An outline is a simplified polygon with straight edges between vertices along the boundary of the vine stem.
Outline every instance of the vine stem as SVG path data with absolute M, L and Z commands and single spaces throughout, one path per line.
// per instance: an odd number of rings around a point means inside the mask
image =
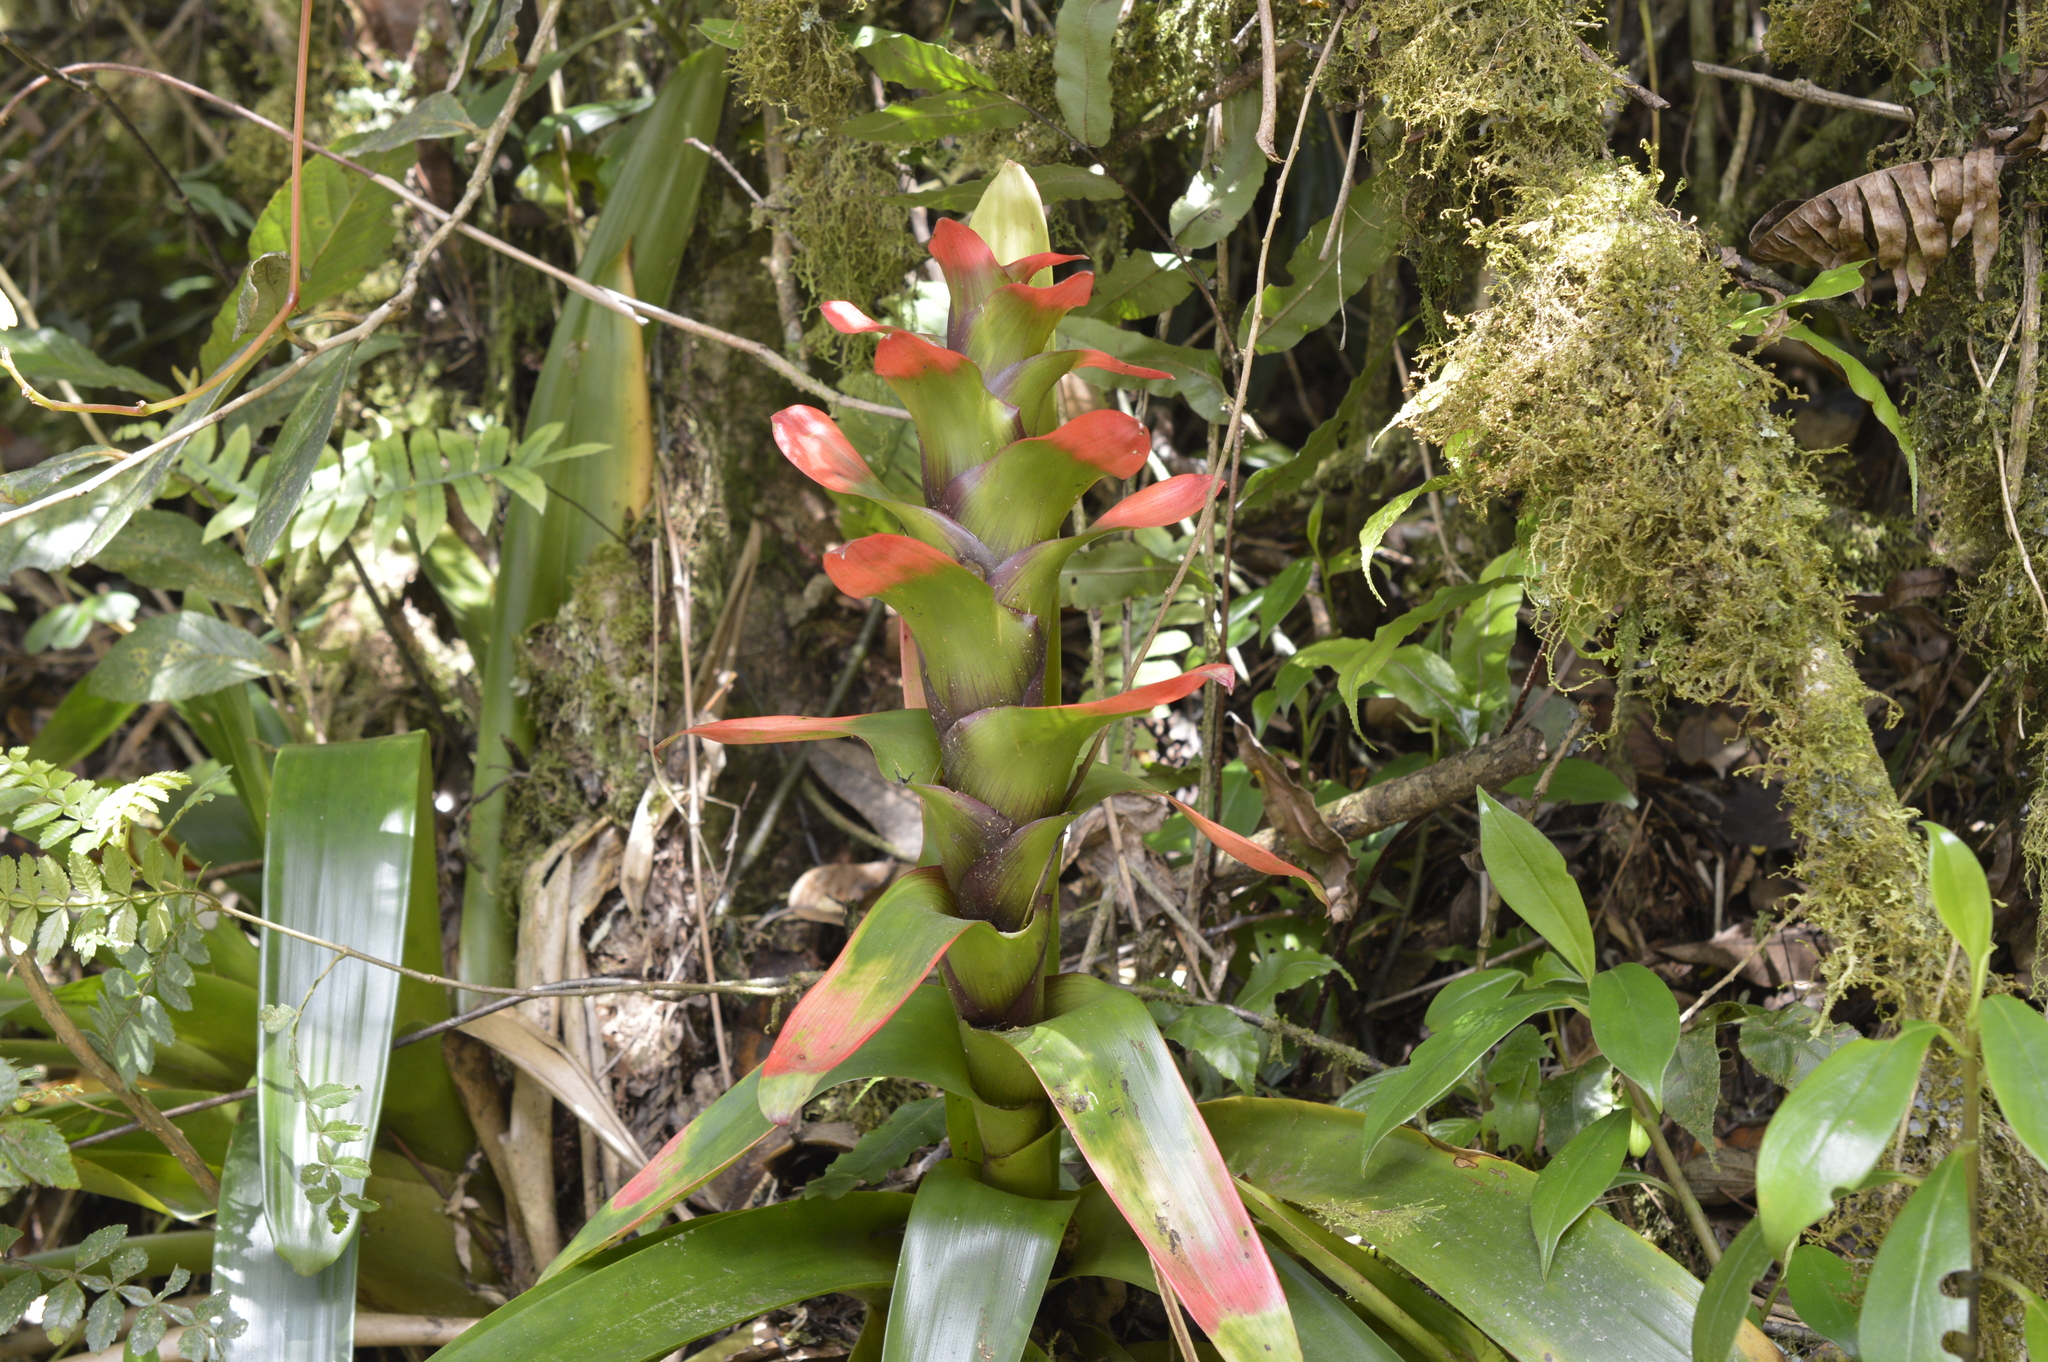
M 59 1041 L 73 1054 L 87 1074 L 107 1088 L 136 1118 L 138 1125 L 156 1136 L 207 1197 L 218 1199 L 220 1188 L 218 1180 L 184 1134 L 154 1106 L 122 1080 L 70 1018 L 56 998 L 32 955 L 8 950 L 8 956 L 32 1001 Z

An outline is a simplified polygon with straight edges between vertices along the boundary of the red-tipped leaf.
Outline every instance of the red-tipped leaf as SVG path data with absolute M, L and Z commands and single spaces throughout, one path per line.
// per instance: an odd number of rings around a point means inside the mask
M 949 484 L 956 476 L 988 460 L 1013 438 L 1015 408 L 986 390 L 981 370 L 963 354 L 940 347 L 914 334 L 898 330 L 891 333 L 877 348 L 874 371 L 887 381 L 908 408 L 919 433 L 924 460 L 924 485 L 928 494 Z
M 1264 874 L 1295 877 L 1305 883 L 1319 900 L 1327 906 L 1328 896 L 1323 886 L 1315 877 L 1222 825 L 1204 816 L 1188 805 L 1171 796 L 1161 796 L 1185 814 L 1199 831 L 1218 847 L 1234 858 Z
M 1078 496 L 1104 477 L 1128 478 L 1144 466 L 1151 439 L 1145 426 L 1125 413 L 1107 408 L 1084 413 L 1042 437 L 1013 442 L 988 462 L 962 475 L 948 488 L 941 504 L 1001 559 L 1056 535 Z
M 1144 1005 L 1128 993 L 1086 976 L 1063 975 L 1047 982 L 1047 1020 L 1030 1029 L 1003 1033 L 1038 1076 L 1091 1168 L 1150 1256 L 1154 1270 L 1172 1289 L 1227 1362 L 1300 1362 L 1300 1347 L 1278 1278 L 1219 1152 Z
M 1007 284 L 994 291 L 969 320 L 966 327 L 965 351 L 987 373 L 996 373 L 1010 365 L 1046 350 L 1060 319 L 1075 308 L 1086 304 L 1092 292 L 1094 274 L 1084 271 L 1052 285 Z
M 1119 530 L 1162 526 L 1198 515 L 1221 479 L 1212 475 L 1182 474 L 1150 486 L 1121 500 L 1089 527 L 1093 531 Z
M 882 491 L 870 467 L 829 415 L 811 406 L 795 405 L 778 412 L 770 419 L 775 442 L 791 463 L 812 480 L 833 491 L 873 497 Z
M 1059 378 L 1080 368 L 1095 368 L 1146 379 L 1171 379 L 1171 374 L 1126 363 L 1098 350 L 1054 350 L 1025 358 L 995 373 L 988 381 L 989 390 L 1018 409 L 1025 436 L 1036 436 L 1052 430 L 1059 423 L 1053 393 Z
M 895 333 L 902 329 L 875 321 L 852 303 L 841 300 L 833 300 L 822 303 L 820 311 L 828 323 L 843 334 L 861 334 L 879 331 Z
M 838 717 L 767 716 L 721 720 L 685 730 L 690 735 L 726 745 L 755 745 L 854 737 L 870 745 L 881 771 L 887 778 L 903 782 L 929 782 L 936 779 L 941 766 L 937 736 L 929 712 L 918 707 L 863 715 Z

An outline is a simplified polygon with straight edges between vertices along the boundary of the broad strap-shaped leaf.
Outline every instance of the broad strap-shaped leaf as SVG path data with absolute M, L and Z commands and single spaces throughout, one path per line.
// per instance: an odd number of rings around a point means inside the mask
M 1594 975 L 1589 983 L 1589 1012 L 1594 1039 L 1613 1066 L 1641 1087 L 1657 1111 L 1664 1110 L 1663 1079 L 1679 1044 L 1681 1024 L 1678 1007 L 1669 987 L 1649 969 L 1632 961 Z
M 269 921 L 391 961 L 405 956 L 409 908 L 438 923 L 433 827 L 424 733 L 347 743 L 286 746 L 276 756 L 266 845 L 264 913 Z M 261 944 L 261 1002 L 297 1011 L 293 1025 L 260 1038 L 257 1109 L 265 1173 L 265 1212 L 278 1255 L 304 1275 L 334 1263 L 352 1239 L 356 1212 L 332 1201 L 316 1207 L 300 1179 L 327 1143 L 354 1159 L 367 1160 L 369 1135 L 378 1127 L 390 1050 L 379 1038 L 391 1035 L 399 1007 L 399 976 L 279 933 L 266 933 Z M 355 1123 L 364 1133 L 354 1139 L 325 1136 L 309 1126 L 336 1121 Z M 303 1088 L 343 1085 L 318 1108 L 301 1098 Z M 337 1180 L 342 1197 L 359 1195 L 365 1176 L 344 1171 Z M 341 1214 L 341 1229 L 330 1223 L 330 1205 Z
M 1751 1220 L 1727 1247 L 1703 1288 L 1691 1332 L 1691 1351 L 1693 1362 L 1730 1362 L 1751 1306 L 1751 1293 L 1773 1261 L 1759 1221 Z
M 1236 677 L 1228 663 L 1210 663 L 1171 678 L 1093 702 L 1063 706 L 991 708 L 965 717 L 946 734 L 941 746 L 950 783 L 1013 821 L 1026 822 L 1061 810 L 1082 750 L 1100 728 L 1122 716 L 1149 712 L 1153 707 L 1180 699 L 1212 680 L 1229 689 Z
M 1035 699 L 1049 621 L 1038 621 L 1039 628 L 999 602 L 987 581 L 940 550 L 904 535 L 868 535 L 824 556 L 824 569 L 835 585 L 851 596 L 881 598 L 907 622 L 925 663 L 926 692 L 941 730 L 959 717 L 995 705 L 1026 703 Z
M 1222 1160 L 1144 1004 L 1128 994 L 1086 976 L 1060 976 L 1047 987 L 1047 1022 L 1006 1036 L 1038 1076 L 1088 1162 L 1151 1256 L 1154 1267 L 1228 1362 L 1287 1362 L 1302 1356 L 1279 1281 Z
M 550 1362 L 603 1362 L 664 1356 L 690 1342 L 785 1304 L 835 1292 L 875 1293 L 887 1290 L 895 1276 L 900 1231 L 912 1207 L 912 1197 L 901 1193 L 855 1192 L 836 1199 L 794 1200 L 753 1210 L 701 1217 L 661 1229 L 564 1269 L 500 1308 L 435 1354 L 436 1362 L 506 1362 L 510 1359 L 546 1359 Z
M 1204 1104 L 1201 1111 L 1229 1167 L 1268 1194 L 1310 1211 L 1339 1235 L 1354 1236 L 1412 1276 L 1516 1358 L 1579 1362 L 1687 1362 L 1686 1343 L 1701 1285 L 1687 1270 L 1597 1208 L 1588 1214 L 1544 1280 L 1528 1218 L 1535 1175 L 1505 1159 L 1435 1145 L 1418 1131 L 1398 1130 L 1386 1139 L 1369 1177 L 1360 1179 L 1356 1153 L 1366 1118 L 1340 1107 L 1281 1099 L 1236 1098 Z M 1783 1362 L 1761 1330 L 1745 1325 L 1740 1342 L 1745 1362 Z M 1396 1299 L 1464 1358 L 1486 1354 L 1464 1346 L 1401 1296 Z
M 937 735 L 929 711 L 916 708 L 845 717 L 771 716 L 722 720 L 685 730 L 688 734 L 726 745 L 751 745 L 856 738 L 866 743 L 873 752 L 883 776 L 901 782 L 929 782 L 936 779 L 941 768 L 941 753 Z
M 1021 926 L 1044 892 L 1066 830 L 1075 815 L 1061 813 L 1023 825 L 984 854 L 962 877 L 956 889 L 962 914 L 987 921 L 1008 932 Z
M 759 1095 L 760 1069 L 747 1074 L 681 1131 L 585 1225 L 541 1277 L 551 1279 L 658 1216 L 732 1164 L 774 1127 L 761 1110 Z M 884 1076 L 910 1078 L 963 1096 L 973 1091 L 960 1043 L 957 1016 L 944 988 L 918 988 L 860 1050 L 820 1083 L 821 1088 L 852 1080 Z
M 1482 859 L 1504 901 L 1548 942 L 1583 979 L 1590 980 L 1598 968 L 1589 916 L 1582 896 L 1563 859 L 1546 835 L 1481 789 L 1477 791 L 1480 815 Z
M 1285 1253 L 1269 1254 L 1278 1276 L 1306 1358 L 1340 1358 L 1350 1362 L 1403 1362 L 1402 1355 L 1370 1328 L 1308 1270 Z
M 1944 1335 L 1969 1329 L 1970 1301 L 1942 1291 L 1945 1278 L 1971 1269 L 1970 1165 L 1979 1155 L 1975 1142 L 1957 1144 L 1908 1200 L 1880 1244 L 1867 1285 L 1857 1336 L 1864 1362 L 1938 1362 L 1951 1353 L 1943 1345 Z
M 992 374 L 1046 350 L 1061 319 L 1071 310 L 1086 304 L 1092 291 L 1094 274 L 1083 271 L 1057 283 L 1040 287 L 1025 283 L 1008 283 L 995 290 L 968 320 L 965 352 L 983 374 Z
M 830 416 L 815 408 L 799 405 L 779 411 L 771 420 L 776 443 L 792 464 L 814 481 L 832 491 L 864 497 L 887 507 L 914 537 L 957 558 L 990 569 L 998 557 L 951 517 L 897 496 L 882 483 Z
M 1543 988 L 1498 997 L 1489 997 L 1447 1019 L 1439 1029 L 1413 1051 L 1407 1064 L 1386 1074 L 1373 1089 L 1364 1124 L 1364 1145 L 1359 1154 L 1361 1166 L 1369 1168 L 1375 1150 L 1389 1133 L 1445 1095 L 1483 1055 L 1519 1024 L 1537 1013 L 1568 1004 L 1569 995 L 1559 990 Z
M 1598 1119 L 1571 1139 L 1538 1175 L 1531 1198 L 1531 1223 L 1537 1242 L 1542 1273 L 1547 1279 L 1558 1244 L 1568 1230 L 1606 1191 L 1625 1160 L 1632 1117 L 1626 1110 L 1616 1110 Z
M 266 1158 L 258 1123 L 244 1118 L 231 1137 L 222 1174 L 220 1206 L 211 1250 L 215 1289 L 225 1291 L 234 1314 L 247 1322 L 247 1330 L 227 1345 L 230 1361 L 288 1358 L 296 1362 L 353 1362 L 359 1236 L 351 1236 L 334 1261 L 310 1275 L 299 1274 L 281 1256 L 265 1211 Z
M 1026 436 L 1044 433 L 1059 423 L 1053 395 L 1059 379 L 1079 369 L 1093 369 L 1117 375 L 1156 381 L 1171 381 L 1174 376 L 1164 371 L 1129 363 L 1102 350 L 1082 348 L 1050 351 L 1023 359 L 987 378 L 987 386 L 994 395 L 1017 409 Z
M 1133 417 L 1110 407 L 1078 415 L 1046 436 L 1012 442 L 988 462 L 961 475 L 947 488 L 941 505 L 1000 558 L 1007 558 L 1028 546 L 1056 537 L 1075 502 L 1087 489 L 1105 477 L 1129 478 L 1144 466 L 1150 446 L 1150 431 Z
M 1792 1090 L 1768 1125 L 1758 1151 L 1756 1187 L 1760 1218 L 1771 1253 L 1781 1259 L 1790 1252 L 1800 1233 L 1829 1212 L 1837 1189 L 1855 1189 L 1871 1174 L 1895 1132 L 1916 1087 L 1923 1057 L 1938 1028 L 1924 1022 L 1907 1022 L 1897 1036 L 1884 1040 L 1853 1040 L 1834 1052 Z
M 912 1205 L 897 1266 L 882 1356 L 884 1362 L 917 1362 L 945 1358 L 973 1359 L 977 1362 L 1017 1362 L 1023 1353 L 1074 1202 L 1025 1198 L 983 1184 L 968 1163 L 948 1158 L 924 1178 Z
M 929 493 L 948 484 L 959 474 L 986 461 L 1014 438 L 1015 408 L 986 390 L 980 369 L 964 354 L 942 348 L 909 332 L 894 330 L 879 344 L 874 363 L 875 373 L 887 381 L 912 415 L 922 445 L 924 486 Z
M 1303 882 L 1320 902 L 1328 903 L 1328 895 L 1322 883 L 1308 872 L 1288 862 L 1217 822 L 1206 817 L 1190 806 L 1171 796 L 1163 796 L 1186 816 L 1205 837 L 1232 857 L 1264 874 L 1293 877 Z
M 2017 998 L 2000 994 L 1982 1001 L 1979 1022 L 1979 1038 L 1985 1072 L 2009 1126 L 2038 1161 L 2048 1166 L 2048 1019 Z
M 851 1056 L 895 1014 L 957 938 L 971 930 L 992 934 L 992 927 L 952 916 L 953 896 L 937 866 L 912 871 L 886 889 L 860 924 L 825 975 L 793 1008 L 761 1070 L 759 1103 L 768 1120 L 784 1125 L 793 1120 L 827 1074 Z

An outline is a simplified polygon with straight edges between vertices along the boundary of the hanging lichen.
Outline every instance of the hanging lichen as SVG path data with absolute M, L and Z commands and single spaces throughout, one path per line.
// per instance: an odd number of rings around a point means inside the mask
M 1540 573 L 1531 588 L 1554 633 L 1606 656 L 1625 692 L 1702 704 L 1731 699 L 1755 716 L 1769 752 L 1766 775 L 1782 787 L 1802 843 L 1803 911 L 1833 941 L 1829 976 L 1837 990 L 1861 984 L 1908 1006 L 1932 1002 L 1939 965 L 1923 945 L 1939 929 L 1918 894 L 1918 853 L 1864 717 L 1869 693 L 1850 664 L 1838 585 L 1816 529 L 1827 512 L 1785 423 L 1768 409 L 1780 385 L 1730 346 L 1721 275 L 1696 229 L 1656 202 L 1657 179 L 1616 161 L 1569 177 L 1561 188 L 1529 190 L 1512 218 L 1476 233 L 1494 278 L 1486 309 L 1455 324 L 1456 337 L 1428 358 L 1435 377 L 1410 409 L 1409 424 L 1450 453 L 1471 497 L 1518 503 L 1526 552 Z

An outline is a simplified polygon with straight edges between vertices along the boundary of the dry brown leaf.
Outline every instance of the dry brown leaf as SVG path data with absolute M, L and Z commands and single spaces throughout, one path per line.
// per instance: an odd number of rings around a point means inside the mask
M 1319 810 L 1314 795 L 1294 780 L 1282 762 L 1261 745 L 1247 724 L 1233 715 L 1238 731 L 1240 754 L 1258 780 L 1268 823 L 1279 830 L 1284 846 L 1322 881 L 1329 897 L 1331 919 L 1340 922 L 1350 917 L 1354 909 L 1351 879 L 1354 863 L 1344 839 L 1332 829 Z
M 857 906 L 876 890 L 888 884 L 901 867 L 897 861 L 882 860 L 875 862 L 818 866 L 804 873 L 791 888 L 788 895 L 789 915 L 797 920 L 842 925 L 846 922 L 848 911 Z
M 1750 234 L 1751 253 L 1756 259 L 1828 270 L 1858 260 L 1873 260 L 1877 269 L 1893 274 L 1900 308 L 1925 286 L 1929 273 L 1966 239 L 1971 243 L 1973 282 L 1981 299 L 1999 239 L 1999 171 L 2006 159 L 1987 146 L 1964 155 L 1885 168 L 1835 186 L 1809 200 L 1780 203 L 1761 218 Z M 1867 303 L 1868 284 L 1856 296 Z

